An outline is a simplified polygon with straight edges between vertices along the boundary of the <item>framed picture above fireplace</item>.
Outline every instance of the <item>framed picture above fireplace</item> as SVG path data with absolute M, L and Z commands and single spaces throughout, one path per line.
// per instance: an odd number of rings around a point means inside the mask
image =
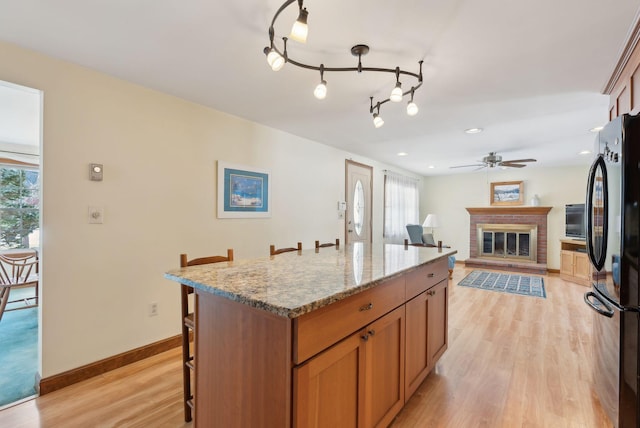
M 523 181 L 512 181 L 508 182 L 495 182 L 491 183 L 490 198 L 490 205 L 495 206 L 523 205 L 524 196 L 523 187 Z

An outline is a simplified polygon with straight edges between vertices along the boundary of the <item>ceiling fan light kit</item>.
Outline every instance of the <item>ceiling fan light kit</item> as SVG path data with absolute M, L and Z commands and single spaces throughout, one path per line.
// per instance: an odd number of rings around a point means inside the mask
M 362 56 L 369 52 L 369 47 L 363 43 L 351 47 L 351 55 L 358 57 L 358 64 L 354 67 L 327 67 L 323 64 L 317 66 L 300 62 L 292 58 L 287 51 L 287 43 L 289 39 L 302 43 L 306 43 L 308 32 L 308 11 L 303 6 L 303 0 L 286 0 L 276 12 L 268 29 L 270 46 L 265 47 L 263 51 L 267 58 L 267 62 L 273 71 L 279 71 L 286 63 L 302 68 L 320 72 L 320 82 L 314 91 L 314 96 L 318 99 L 324 99 L 327 94 L 327 83 L 324 79 L 324 72 L 355 72 L 359 73 L 365 72 L 393 73 L 396 77 L 395 86 L 388 98 L 374 102 L 374 97 L 370 97 L 370 107 L 369 112 L 373 117 L 373 123 L 376 128 L 381 127 L 384 122 L 380 116 L 380 106 L 388 102 L 400 103 L 403 97 L 410 94 L 411 98 L 406 108 L 407 114 L 414 117 L 419 110 L 413 99 L 415 91 L 421 87 L 423 82 L 422 71 L 423 60 L 418 61 L 419 67 L 418 74 L 398 68 L 362 67 Z M 298 19 L 293 24 L 289 37 L 282 37 L 282 49 L 275 44 L 275 32 L 274 25 L 279 15 L 289 6 L 297 1 L 299 9 Z M 416 83 L 407 91 L 403 92 L 400 75 L 416 79 Z

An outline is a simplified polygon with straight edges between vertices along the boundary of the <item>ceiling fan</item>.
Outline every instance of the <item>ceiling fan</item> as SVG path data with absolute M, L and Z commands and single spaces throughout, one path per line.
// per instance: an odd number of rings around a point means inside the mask
M 489 154 L 478 161 L 479 163 L 476 164 L 453 166 L 449 168 L 476 167 L 480 167 L 477 169 L 481 169 L 486 167 L 493 168 L 497 166 L 502 167 L 510 167 L 521 168 L 527 166 L 523 163 L 532 162 L 536 162 L 536 159 L 531 159 L 533 158 L 526 159 L 502 160 L 502 156 L 496 154 L 496 152 L 489 152 Z

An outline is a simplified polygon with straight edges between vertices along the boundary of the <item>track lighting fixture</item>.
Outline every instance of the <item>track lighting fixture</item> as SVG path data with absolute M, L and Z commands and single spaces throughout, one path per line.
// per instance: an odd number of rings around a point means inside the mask
M 307 21 L 308 13 L 306 8 L 302 8 L 300 3 L 300 9 L 298 19 L 294 23 L 291 30 L 290 38 L 301 43 L 306 43 L 307 38 L 308 34 L 308 28 Z
M 399 102 L 401 101 L 403 96 L 403 92 L 401 88 L 401 84 L 399 80 L 399 68 L 396 68 L 396 84 L 393 90 L 392 91 L 389 99 L 393 102 Z
M 324 66 L 322 63 L 320 66 L 320 76 L 321 81 L 320 82 L 316 87 L 314 91 L 314 95 L 316 98 L 321 100 L 325 98 L 327 93 L 327 89 L 326 84 L 328 83 L 324 80 L 323 76 L 324 72 Z
M 373 105 L 373 97 L 370 97 L 371 103 L 370 112 L 373 112 L 374 108 L 376 109 L 376 113 L 373 113 L 373 123 L 375 127 L 375 128 L 379 128 L 383 126 L 384 125 L 384 121 L 379 115 L 380 106 L 380 102 L 377 103 L 375 107 Z
M 375 127 L 378 128 L 379 128 L 384 125 L 384 120 L 380 117 L 378 113 L 374 113 L 373 116 L 373 122 Z
M 414 103 L 413 98 L 414 94 L 414 90 L 412 88 L 411 94 L 411 98 L 407 106 L 406 110 L 408 115 L 411 116 L 415 116 L 418 112 L 419 111 L 418 106 Z
M 273 71 L 279 71 L 283 67 L 285 63 L 285 59 L 275 50 L 273 48 L 265 48 L 265 52 L 267 52 L 267 61 L 269 65 Z
M 417 114 L 418 108 L 413 99 L 414 92 L 421 87 L 423 82 L 422 71 L 422 60 L 418 61 L 419 67 L 418 73 L 411 72 L 397 68 L 362 67 L 362 56 L 369 52 L 369 47 L 363 43 L 351 47 L 351 54 L 359 59 L 356 67 L 326 67 L 322 64 L 318 66 L 303 63 L 292 58 L 287 51 L 287 37 L 282 37 L 283 46 L 281 51 L 275 43 L 275 23 L 281 13 L 289 6 L 297 1 L 299 10 L 298 18 L 293 25 L 289 38 L 298 42 L 305 43 L 308 35 L 308 11 L 303 5 L 303 0 L 286 0 L 276 12 L 268 29 L 270 45 L 263 49 L 269 65 L 274 71 L 280 70 L 286 63 L 305 69 L 320 71 L 320 82 L 314 90 L 314 96 L 319 99 L 325 99 L 327 91 L 327 83 L 324 77 L 324 72 L 378 72 L 395 74 L 396 80 L 395 85 L 389 97 L 376 102 L 374 108 L 373 97 L 371 97 L 370 113 L 374 118 L 374 125 L 378 128 L 385 123 L 380 116 L 380 106 L 388 102 L 400 102 L 405 95 L 411 94 L 411 99 L 407 107 L 407 114 L 411 116 Z M 416 83 L 406 92 L 403 92 L 400 80 L 400 75 L 416 79 Z

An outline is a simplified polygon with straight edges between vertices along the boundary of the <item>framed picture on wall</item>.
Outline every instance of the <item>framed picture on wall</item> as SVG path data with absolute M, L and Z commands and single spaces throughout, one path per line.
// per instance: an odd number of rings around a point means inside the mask
M 523 187 L 523 181 L 512 181 L 510 182 L 495 182 L 491 183 L 490 198 L 490 205 L 494 206 L 517 205 L 522 205 L 524 196 Z
M 242 165 L 231 164 L 218 160 L 217 206 L 218 218 L 266 218 L 271 216 L 270 200 L 271 196 L 271 188 L 270 171 Z

